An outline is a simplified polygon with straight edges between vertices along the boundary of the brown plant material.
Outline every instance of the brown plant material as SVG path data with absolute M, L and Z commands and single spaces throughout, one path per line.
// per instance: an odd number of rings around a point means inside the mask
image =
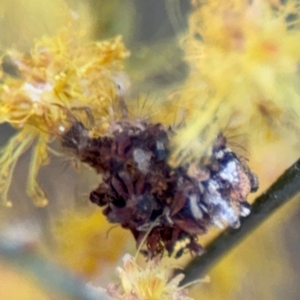
M 200 160 L 173 168 L 167 163 L 170 151 L 170 138 L 176 134 L 173 129 L 165 127 L 161 124 L 153 124 L 145 122 L 132 122 L 122 121 L 111 125 L 110 133 L 106 136 L 96 137 L 90 137 L 88 129 L 80 122 L 75 122 L 68 132 L 62 137 L 62 145 L 72 150 L 79 160 L 89 165 L 102 175 L 103 180 L 99 185 L 90 195 L 90 201 L 104 208 L 103 213 L 111 223 L 117 223 L 131 231 L 138 245 L 146 238 L 147 249 L 143 252 L 150 257 L 160 254 L 165 250 L 171 255 L 180 256 L 186 249 L 198 255 L 203 254 L 203 248 L 197 241 L 197 236 L 206 233 L 210 225 L 215 225 L 221 228 L 227 225 L 237 228 L 240 224 L 239 217 L 248 215 L 250 211 L 246 198 L 249 193 L 255 191 L 258 186 L 256 177 L 249 169 L 245 162 L 226 146 L 226 138 L 221 134 L 217 137 L 211 150 Z M 177 248 L 179 240 L 181 248 Z

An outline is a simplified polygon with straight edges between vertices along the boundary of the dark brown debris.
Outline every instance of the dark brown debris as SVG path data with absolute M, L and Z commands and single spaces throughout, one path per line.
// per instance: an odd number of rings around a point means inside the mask
M 210 155 L 201 161 L 183 167 L 173 168 L 169 166 L 168 159 L 170 151 L 170 140 L 175 133 L 171 129 L 159 124 L 142 123 L 135 125 L 128 122 L 121 122 L 115 125 L 110 135 L 94 138 L 89 138 L 89 132 L 81 122 L 75 122 L 62 138 L 62 145 L 72 151 L 78 159 L 94 168 L 97 173 L 101 173 L 103 180 L 96 189 L 91 192 L 90 201 L 104 208 L 103 213 L 111 223 L 116 223 L 131 231 L 138 245 L 142 242 L 147 234 L 145 244 L 147 248 L 144 253 L 151 257 L 162 254 L 164 250 L 179 257 L 186 249 L 197 255 L 203 254 L 203 249 L 197 241 L 197 236 L 206 233 L 210 225 L 239 227 L 239 216 L 245 216 L 251 211 L 246 199 L 248 193 L 256 190 L 258 185 L 256 176 L 252 173 L 247 165 L 233 152 L 226 146 L 226 138 L 222 135 L 218 136 L 212 148 Z M 182 247 L 178 249 L 178 242 Z

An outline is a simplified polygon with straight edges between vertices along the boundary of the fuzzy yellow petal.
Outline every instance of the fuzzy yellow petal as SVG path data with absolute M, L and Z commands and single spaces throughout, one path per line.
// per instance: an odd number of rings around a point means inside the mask
M 118 36 L 110 40 L 96 42 L 88 40 L 84 32 L 77 29 L 75 21 L 58 31 L 56 35 L 52 37 L 45 36 L 37 40 L 29 55 L 14 49 L 7 50 L 1 60 L 10 66 L 9 70 L 16 70 L 15 74 L 3 69 L 1 73 L 0 96 L 0 123 L 7 122 L 20 131 L 16 137 L 3 149 L 0 164 L 0 169 L 3 170 L 0 180 L 0 190 L 5 203 L 9 203 L 7 197 L 16 163 L 22 153 L 35 141 L 32 153 L 28 177 L 27 192 L 37 205 L 42 206 L 47 203 L 47 196 L 37 182 L 38 172 L 41 166 L 46 165 L 49 161 L 48 144 L 68 129 L 76 118 L 86 123 L 90 122 L 91 114 L 100 126 L 112 118 L 109 111 L 113 110 L 118 98 L 118 86 L 115 80 L 115 75 L 121 73 L 123 66 L 123 61 L 129 54 L 122 41 L 122 37 Z
M 174 140 L 174 152 L 171 161 L 175 165 L 187 160 L 201 157 L 214 137 L 221 130 L 232 129 L 244 134 L 249 134 L 250 141 L 254 144 L 261 140 L 260 136 L 268 137 L 270 131 L 283 136 L 287 134 L 291 127 L 299 129 L 299 121 L 300 112 L 298 83 L 300 78 L 298 69 L 300 58 L 300 13 L 299 2 L 295 0 L 288 1 L 284 4 L 276 4 L 272 1 L 257 0 L 249 2 L 238 0 L 221 1 L 209 0 L 207 1 L 194 1 L 194 10 L 191 14 L 189 21 L 189 29 L 182 42 L 186 60 L 190 67 L 190 72 L 185 84 L 180 93 L 178 103 L 186 112 L 186 126 L 181 129 L 178 135 Z M 259 135 L 255 129 L 259 129 Z

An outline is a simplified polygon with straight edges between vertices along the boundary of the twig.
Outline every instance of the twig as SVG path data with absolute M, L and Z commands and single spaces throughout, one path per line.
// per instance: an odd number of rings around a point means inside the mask
M 235 229 L 229 228 L 223 232 L 206 247 L 206 253 L 201 256 L 194 259 L 187 265 L 183 272 L 186 276 L 184 280 L 181 284 L 183 285 L 196 279 L 206 274 L 208 270 L 214 265 L 235 246 L 239 243 L 261 224 L 271 216 L 271 214 L 294 197 L 300 190 L 300 159 L 283 173 L 278 179 L 267 191 L 257 198 L 252 207 L 252 211 L 249 217 L 245 218 L 241 221 L 241 225 L 239 229 Z
M 58 293 L 67 297 L 73 300 L 107 300 L 109 297 L 101 296 L 90 289 L 89 289 L 83 281 L 78 277 L 72 275 L 62 268 L 47 259 L 32 249 L 13 245 L 8 241 L 4 239 L 0 239 L 0 258 L 18 268 L 22 272 L 28 273 L 33 276 L 42 287 L 52 293 Z

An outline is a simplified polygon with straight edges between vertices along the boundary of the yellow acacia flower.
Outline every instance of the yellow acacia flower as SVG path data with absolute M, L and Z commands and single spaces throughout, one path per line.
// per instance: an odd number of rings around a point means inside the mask
M 184 276 L 183 274 L 179 274 L 171 279 L 171 277 L 174 266 L 170 260 L 166 258 L 163 261 L 149 260 L 144 268 L 140 267 L 133 256 L 126 254 L 123 258 L 124 267 L 117 269 L 121 282 L 121 292 L 115 284 L 110 284 L 108 291 L 109 295 L 116 299 L 129 300 L 191 300 L 193 299 L 187 296 L 188 290 L 183 287 L 179 287 L 179 283 L 183 280 Z
M 9 206 L 8 193 L 14 169 L 17 161 L 21 154 L 33 144 L 34 146 L 28 178 L 27 191 L 36 204 L 42 206 L 47 203 L 47 197 L 36 181 L 37 174 L 40 167 L 48 163 L 49 143 L 52 139 L 66 130 L 70 122 L 70 116 L 74 111 L 87 108 L 93 112 L 93 117 L 99 123 L 104 122 L 109 117 L 108 113 L 113 106 L 118 93 L 118 77 L 123 67 L 123 61 L 129 54 L 125 48 L 120 36 L 110 40 L 98 42 L 88 41 L 85 37 L 84 33 L 77 30 L 71 24 L 59 31 L 55 37 L 45 37 L 37 41 L 33 49 L 28 54 L 24 54 L 14 49 L 7 51 L 2 58 L 3 69 L 1 73 L 0 96 L 0 123 L 8 122 L 19 131 L 1 151 L 0 164 L 0 189 L 2 201 Z
M 219 131 L 225 128 L 239 128 L 242 133 L 252 134 L 250 128 L 259 128 L 259 132 L 255 131 L 255 141 L 264 140 L 271 135 L 273 131 L 280 132 L 283 124 L 290 128 L 299 128 L 298 122 L 300 114 L 299 94 L 300 28 L 299 24 L 300 2 L 296 0 L 280 1 L 258 0 L 249 1 L 237 0 L 220 1 L 214 0 L 194 0 L 194 10 L 190 15 L 188 32 L 182 42 L 186 60 L 190 67 L 190 72 L 185 84 L 177 100 L 178 106 L 185 110 L 187 126 L 181 130 L 174 140 L 175 150 L 172 161 L 175 165 L 185 160 L 201 156 L 203 152 L 211 143 Z

